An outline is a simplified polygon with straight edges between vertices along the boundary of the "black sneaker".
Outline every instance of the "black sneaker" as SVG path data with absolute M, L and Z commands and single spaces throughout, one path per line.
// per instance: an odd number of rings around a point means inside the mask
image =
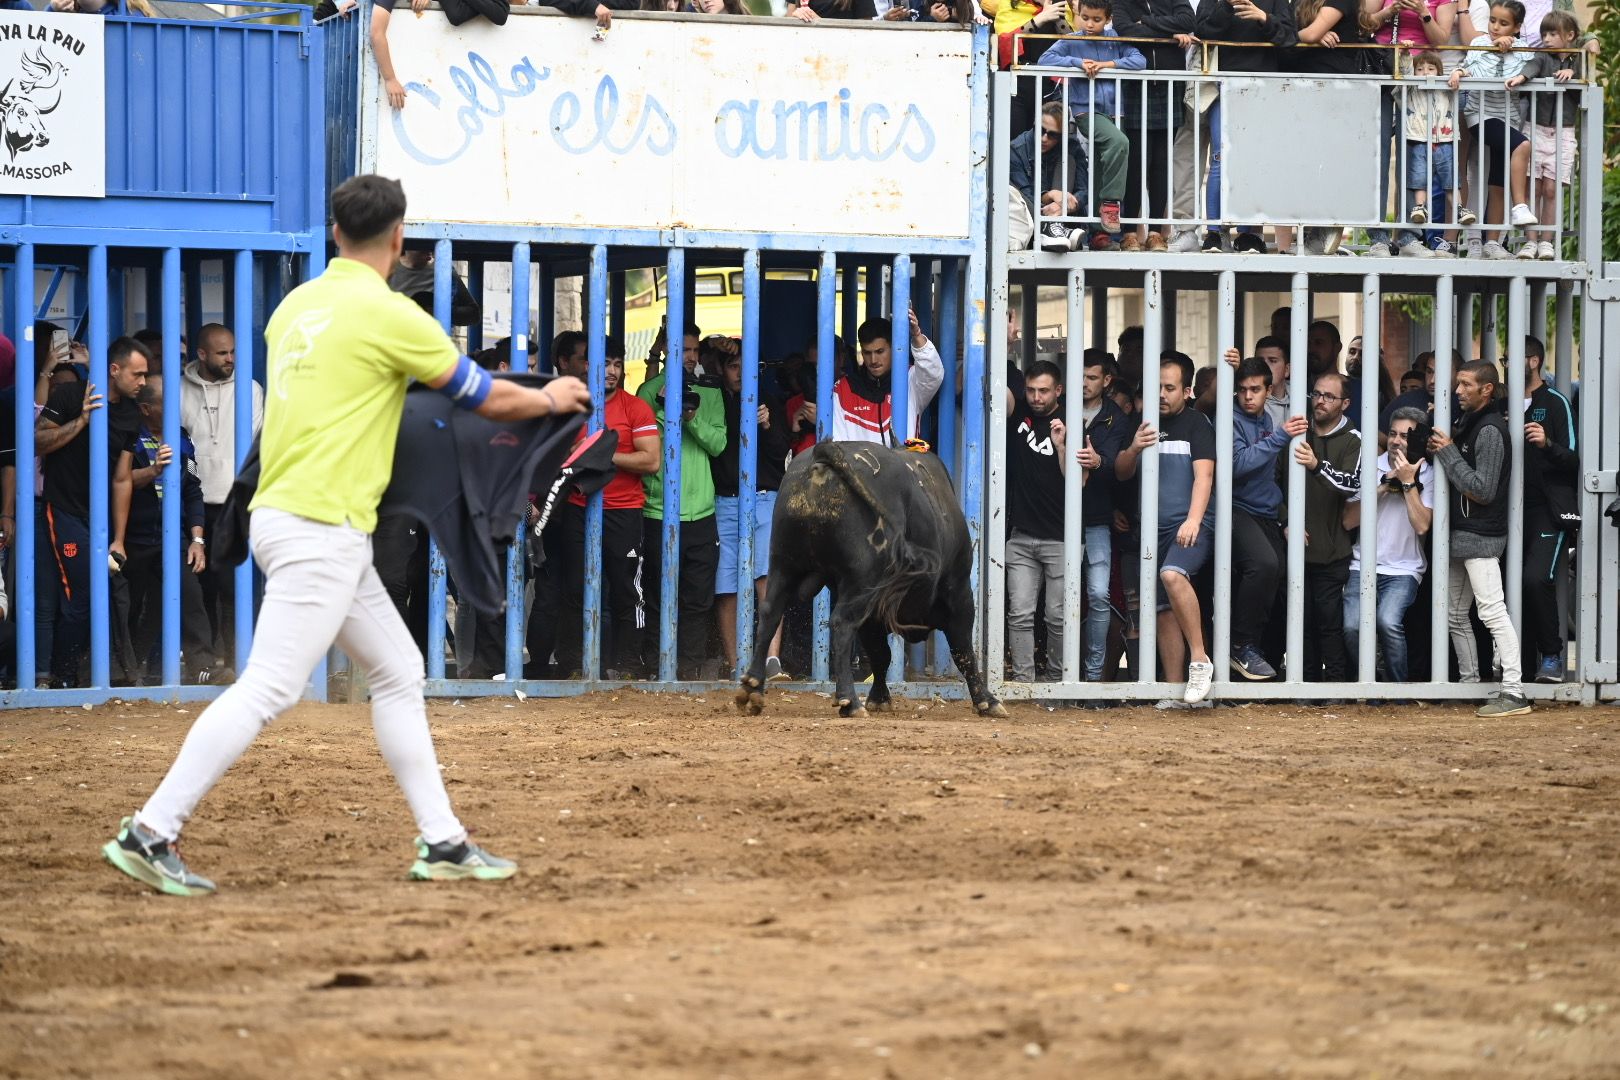
M 1223 250 L 1223 235 L 1219 232 L 1207 231 L 1205 234 L 1201 244 L 1201 250 L 1205 252 L 1215 251 L 1218 252 Z
M 1257 233 L 1239 233 L 1234 242 L 1234 251 L 1246 253 L 1267 253 L 1267 248 L 1265 242 Z

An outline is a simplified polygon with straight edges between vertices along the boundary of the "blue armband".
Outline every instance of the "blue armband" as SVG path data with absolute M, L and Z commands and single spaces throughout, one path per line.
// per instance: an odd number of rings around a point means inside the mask
M 438 390 L 458 407 L 470 410 L 477 409 L 487 398 L 494 383 L 489 372 L 479 366 L 466 355 L 461 355 L 451 376 Z

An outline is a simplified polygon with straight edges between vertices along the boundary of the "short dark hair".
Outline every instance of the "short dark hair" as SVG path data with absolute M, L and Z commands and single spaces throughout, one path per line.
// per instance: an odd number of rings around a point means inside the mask
M 1331 332 L 1333 340 L 1337 343 L 1342 343 L 1342 339 L 1338 327 L 1331 322 L 1324 320 L 1317 320 L 1310 323 L 1308 329 L 1307 333 L 1313 332 L 1320 328 L 1325 330 Z
M 1112 353 L 1102 348 L 1087 348 L 1083 354 L 1082 369 L 1094 367 L 1102 367 L 1105 377 L 1118 378 L 1118 365 Z
M 623 360 L 627 357 L 623 340 L 613 335 L 608 335 L 605 340 L 604 356 L 608 360 Z
M 1490 5 L 1491 9 L 1502 8 L 1513 16 L 1517 27 L 1522 27 L 1526 16 L 1526 7 L 1518 0 L 1494 0 Z
M 474 352 L 471 358 L 479 367 L 489 371 L 496 371 L 503 362 L 509 362 L 510 351 L 495 346 Z
M 203 325 L 198 329 L 195 341 L 200 346 L 205 346 L 211 337 L 220 333 L 233 333 L 228 327 L 220 323 L 212 322 Z
M 1526 335 L 1524 352 L 1526 359 L 1534 357 L 1545 363 L 1545 347 L 1543 342 L 1538 338 L 1532 335 Z
M 1271 335 L 1267 335 L 1260 338 L 1255 345 L 1255 352 L 1265 348 L 1276 348 L 1282 353 L 1285 360 L 1289 359 L 1289 345 L 1283 338 Z
M 683 335 L 700 339 L 704 336 L 696 323 L 690 322 L 686 324 Z
M 582 345 L 588 345 L 587 335 L 580 331 L 566 330 L 557 334 L 553 340 L 551 354 L 553 362 L 562 357 L 570 356 Z
M 131 336 L 136 340 L 147 346 L 148 350 L 157 355 L 161 355 L 163 336 L 161 330 L 154 328 L 144 328 L 134 332 Z
M 1339 372 L 1331 370 L 1323 370 L 1315 375 L 1313 381 L 1313 388 L 1315 382 L 1325 378 L 1332 378 L 1338 381 L 1338 393 L 1341 398 L 1348 398 L 1351 385 L 1349 377 Z
M 1050 376 L 1058 386 L 1063 385 L 1063 373 L 1057 364 L 1049 360 L 1037 359 L 1030 364 L 1025 372 L 1025 380 L 1040 376 Z
M 1128 340 L 1140 341 L 1144 339 L 1144 328 L 1138 324 L 1131 326 L 1127 326 L 1119 335 L 1117 339 L 1117 345 L 1122 349 Z
M 1166 350 L 1161 354 L 1160 363 L 1161 369 L 1168 366 L 1176 367 L 1181 374 L 1181 386 L 1190 388 L 1194 375 L 1195 365 L 1191 358 L 1184 353 L 1174 350 Z
M 879 317 L 869 319 L 860 324 L 857 331 L 857 340 L 861 346 L 869 345 L 878 340 L 884 340 L 892 342 L 892 324 L 889 319 Z
M 407 204 L 403 189 L 398 181 L 373 174 L 363 174 L 352 177 L 338 185 L 331 195 L 332 218 L 344 237 L 353 243 L 364 244 L 389 231 L 405 217 Z
M 1427 382 L 1427 377 L 1426 372 L 1417 368 L 1407 370 L 1401 376 L 1399 381 L 1403 382 L 1409 379 L 1415 379 L 1420 382 Z
M 155 374 L 159 373 L 151 352 L 143 343 L 133 336 L 121 336 L 110 344 L 108 353 L 109 365 L 124 366 L 136 353 L 148 362 L 148 374 Z
M 1270 365 L 1259 357 L 1251 356 L 1242 359 L 1235 372 L 1234 383 L 1240 383 L 1250 378 L 1259 377 L 1263 379 L 1266 386 L 1271 387 L 1273 380 Z
M 1487 384 L 1492 386 L 1493 390 L 1501 385 L 1501 376 L 1495 364 L 1487 361 L 1474 361 L 1460 365 L 1457 375 L 1465 373 L 1471 374 L 1476 382 L 1482 385 Z M 1508 0 L 1516 4 L 1518 0 Z M 1521 11 L 1523 5 L 1518 5 Z M 1504 6 L 1499 4 L 1492 6 Z
M 1110 15 L 1112 14 L 1112 4 L 1111 0 L 1076 0 L 1076 4 L 1077 8 L 1090 8 L 1096 10 L 1101 10 Z

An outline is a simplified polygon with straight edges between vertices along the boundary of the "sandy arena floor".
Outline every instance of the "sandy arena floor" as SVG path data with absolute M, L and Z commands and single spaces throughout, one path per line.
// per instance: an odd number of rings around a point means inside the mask
M 980 721 L 955 702 L 846 722 L 817 696 L 773 694 L 765 717 L 744 720 L 723 695 L 676 699 L 630 694 L 431 707 L 449 791 L 481 842 L 522 862 L 519 878 L 496 884 L 408 884 L 412 824 L 372 741 L 365 708 L 305 706 L 278 722 L 204 803 L 186 838 L 186 857 L 222 885 L 218 896 L 190 902 L 149 894 L 102 863 L 96 849 L 161 776 L 196 710 L 142 705 L 0 714 L 0 1077 L 604 1077 L 785 1078 L 1620 1077 L 1620 710 L 1549 709 L 1520 720 L 1485 722 L 1458 708 L 1224 708 L 1191 714 L 1014 710 L 1010 720 Z

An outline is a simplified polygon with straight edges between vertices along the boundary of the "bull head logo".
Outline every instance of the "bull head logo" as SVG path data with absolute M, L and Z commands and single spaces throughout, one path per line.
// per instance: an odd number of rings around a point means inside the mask
M 50 135 L 42 117 L 56 111 L 61 99 L 60 82 L 67 69 L 58 62 L 46 58 L 41 47 L 32 55 L 24 55 L 21 60 L 21 75 L 10 80 L 0 90 L 0 129 L 10 158 L 14 161 L 19 152 L 49 145 Z

